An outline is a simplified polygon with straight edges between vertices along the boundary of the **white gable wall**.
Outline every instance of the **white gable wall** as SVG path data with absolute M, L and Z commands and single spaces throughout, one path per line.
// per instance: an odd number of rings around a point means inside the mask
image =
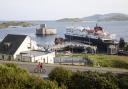
M 14 56 L 14 59 L 16 59 L 17 55 L 18 55 L 22 52 L 24 51 L 37 50 L 38 48 L 36 44 L 35 42 L 34 44 L 34 40 L 33 42 L 30 37 L 27 36 L 20 46 L 17 50 L 13 56 Z
M 39 49 L 36 42 L 37 41 L 31 40 L 31 49 L 34 50 L 38 50 Z

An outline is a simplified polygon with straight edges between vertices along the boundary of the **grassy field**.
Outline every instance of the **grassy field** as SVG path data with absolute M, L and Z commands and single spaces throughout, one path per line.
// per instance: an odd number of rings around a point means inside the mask
M 67 56 L 78 57 L 87 57 L 92 60 L 93 60 L 94 64 L 93 62 L 93 66 L 107 67 L 122 68 L 128 69 L 128 56 L 124 56 L 112 55 L 98 54 L 71 54 L 73 55 L 69 55 Z M 66 55 L 57 55 L 57 57 L 63 57 Z

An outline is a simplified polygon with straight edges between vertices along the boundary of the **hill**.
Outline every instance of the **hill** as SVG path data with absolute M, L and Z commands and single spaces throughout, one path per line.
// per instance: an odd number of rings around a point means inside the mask
M 82 18 L 81 19 L 85 21 L 126 21 L 127 20 L 128 22 L 128 15 L 119 13 L 108 13 L 110 14 L 105 14 L 103 15 L 99 14 L 95 15 Z
M 65 18 L 61 19 L 57 20 L 57 21 L 68 22 L 76 22 L 83 21 L 79 18 Z
M 75 22 L 82 21 L 128 21 L 128 15 L 120 13 L 111 13 L 107 14 L 102 14 L 104 15 L 100 14 L 96 14 L 91 16 L 80 18 L 65 18 L 57 20 L 58 21 L 67 21 L 67 22 L 71 21 Z

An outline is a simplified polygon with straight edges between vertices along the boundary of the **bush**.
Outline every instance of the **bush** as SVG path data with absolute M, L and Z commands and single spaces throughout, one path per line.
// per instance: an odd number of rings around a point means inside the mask
M 65 69 L 61 67 L 56 67 L 58 68 L 53 69 L 49 75 L 49 79 L 52 80 L 58 81 L 56 82 L 60 85 L 59 86 L 63 84 L 68 85 L 71 77 L 72 75 L 72 71 L 68 70 Z
M 49 78 L 52 80 L 54 80 L 61 85 L 64 84 L 65 87 L 66 85 L 67 89 L 127 89 L 128 87 L 128 76 L 120 76 L 116 74 L 110 73 L 102 73 L 87 71 L 89 72 L 82 72 L 78 71 L 76 72 L 72 72 L 61 67 L 56 67 L 58 68 L 53 69 L 51 73 L 49 74 Z
M 119 84 L 120 89 L 128 89 L 128 74 L 126 75 L 122 75 L 118 76 L 119 80 L 118 82 Z
M 100 73 L 94 72 L 76 72 L 78 73 L 74 73 L 74 75 L 73 75 L 71 80 L 72 82 L 72 86 L 68 89 L 120 89 L 118 87 L 112 79 L 108 79 L 106 76 L 102 76 Z M 110 76 L 108 73 L 107 76 Z
M 2 65 L 1 63 L 0 68 L 0 89 L 61 89 L 63 88 L 59 88 L 57 83 L 53 81 L 49 81 L 48 79 L 48 81 L 44 80 L 39 77 L 31 76 L 29 74 L 26 70 L 24 70 L 13 64 L 8 64 Z

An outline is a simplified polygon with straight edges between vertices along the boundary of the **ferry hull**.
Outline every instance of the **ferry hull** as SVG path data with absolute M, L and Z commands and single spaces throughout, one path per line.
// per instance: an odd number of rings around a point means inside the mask
M 66 40 L 71 41 L 75 41 L 87 44 L 97 46 L 97 51 L 99 52 L 103 52 L 101 53 L 105 52 L 106 54 L 108 46 L 112 43 L 106 43 L 101 40 L 102 39 L 97 39 L 86 37 L 75 36 L 66 34 L 65 35 Z

